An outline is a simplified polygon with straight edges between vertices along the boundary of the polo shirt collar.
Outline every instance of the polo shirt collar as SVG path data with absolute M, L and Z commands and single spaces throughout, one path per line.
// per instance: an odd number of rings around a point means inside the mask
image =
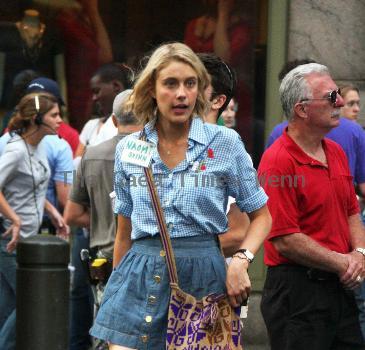
M 325 167 L 326 166 L 322 163 L 306 154 L 295 142 L 291 137 L 287 134 L 288 128 L 286 127 L 282 135 L 282 141 L 285 147 L 291 155 L 297 162 L 304 165 L 321 166 Z M 328 150 L 327 143 L 325 139 L 322 140 L 322 146 L 323 144 L 324 151 L 327 157 L 327 161 L 329 161 L 328 156 Z

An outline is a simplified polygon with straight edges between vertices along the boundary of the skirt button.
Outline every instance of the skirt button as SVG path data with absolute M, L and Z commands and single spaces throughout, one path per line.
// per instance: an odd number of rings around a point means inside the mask
M 159 275 L 155 275 L 153 278 L 156 283 L 160 283 L 161 281 L 161 277 Z
M 147 335 L 143 335 L 140 337 L 143 343 L 147 343 L 148 341 L 148 336 Z

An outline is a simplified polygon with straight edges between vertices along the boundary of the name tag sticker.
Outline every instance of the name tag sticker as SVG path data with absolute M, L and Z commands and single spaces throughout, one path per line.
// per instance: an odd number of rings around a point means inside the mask
M 136 139 L 132 139 L 127 142 L 122 152 L 121 159 L 123 161 L 132 164 L 139 165 L 144 167 L 148 167 L 150 163 L 155 146 L 152 144 L 145 141 L 140 140 Z

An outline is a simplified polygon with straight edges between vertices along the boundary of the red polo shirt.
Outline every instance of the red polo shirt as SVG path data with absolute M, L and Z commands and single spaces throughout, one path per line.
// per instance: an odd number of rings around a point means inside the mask
M 289 234 L 301 232 L 307 235 L 323 246 L 331 250 L 342 253 L 348 253 L 350 249 L 350 234 L 348 222 L 349 216 L 359 213 L 359 209 L 348 165 L 348 161 L 344 152 L 338 144 L 328 139 L 321 141 L 327 158 L 328 167 L 309 156 L 289 137 L 285 131 L 281 137 L 267 149 L 261 160 L 258 171 L 259 180 L 269 197 L 268 206 L 273 219 L 272 229 L 264 244 L 265 251 L 264 260 L 267 265 L 272 266 L 292 262 L 278 253 L 271 241 L 272 238 Z

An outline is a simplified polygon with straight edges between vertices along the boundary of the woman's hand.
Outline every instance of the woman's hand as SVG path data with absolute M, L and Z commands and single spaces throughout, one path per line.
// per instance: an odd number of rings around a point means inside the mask
M 62 216 L 54 206 L 47 200 L 45 202 L 45 207 L 44 207 L 47 213 L 48 214 L 53 225 L 56 229 L 56 235 L 61 238 L 67 241 L 68 241 L 69 237 L 70 230 L 68 225 L 66 225 L 66 224 L 63 217 Z
M 20 232 L 21 222 L 19 218 L 15 219 L 14 219 L 11 226 L 2 234 L 2 237 L 6 237 L 11 235 L 11 239 L 7 245 L 6 250 L 10 253 L 15 249 L 20 236 Z
M 247 271 L 249 263 L 246 259 L 241 259 L 237 257 L 233 257 L 228 267 L 227 273 L 226 284 L 229 301 L 232 307 L 236 307 L 240 306 L 244 304 L 248 298 L 251 290 L 251 283 Z
M 64 219 L 60 213 L 56 210 L 49 212 L 50 218 L 52 223 L 56 229 L 56 235 L 61 238 L 67 241 L 68 241 L 69 237 L 70 230 L 68 224 L 67 226 L 64 220 Z

